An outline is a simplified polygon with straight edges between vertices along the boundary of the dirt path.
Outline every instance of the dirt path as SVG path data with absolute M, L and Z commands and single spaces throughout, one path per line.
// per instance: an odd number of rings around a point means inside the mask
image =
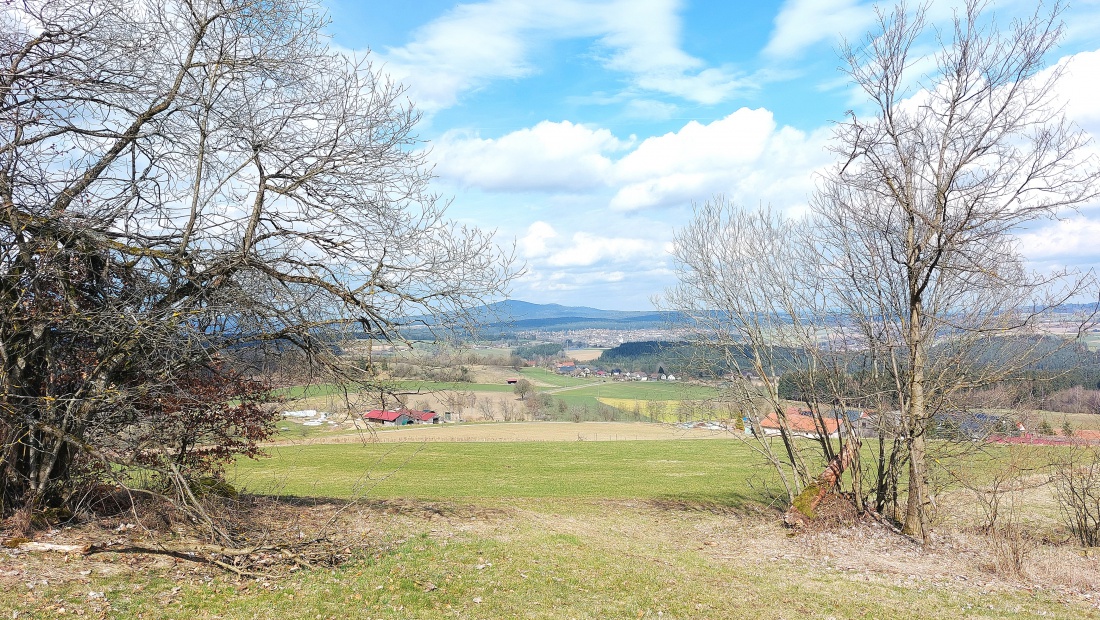
M 595 384 L 581 384 L 583 385 L 564 386 L 547 389 L 539 391 L 540 394 L 554 394 L 566 391 L 588 388 L 592 387 Z

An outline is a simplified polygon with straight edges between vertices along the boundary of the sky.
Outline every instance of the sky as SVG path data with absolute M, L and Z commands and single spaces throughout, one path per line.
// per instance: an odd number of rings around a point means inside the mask
M 866 106 L 842 74 L 836 50 L 844 41 L 858 42 L 875 24 L 875 5 L 857 0 L 800 0 L 744 2 L 689 0 L 495 0 L 463 2 L 436 0 L 326 0 L 333 46 L 370 63 L 407 87 L 407 95 L 423 115 L 418 129 L 435 170 L 434 190 L 452 201 L 448 213 L 453 220 L 497 231 L 499 241 L 514 248 L 527 270 L 512 286 L 513 299 L 623 310 L 652 310 L 652 300 L 677 280 L 671 252 L 674 232 L 691 220 L 693 206 L 720 194 L 749 209 L 764 205 L 796 216 L 805 211 L 819 174 L 834 160 L 828 149 L 836 121 Z M 1077 0 L 1064 11 L 1065 37 L 1047 64 L 1067 67 L 1057 91 L 1072 122 L 1100 139 L 1100 0 Z M 1020 233 L 1020 248 L 1035 269 L 1100 266 L 1100 201 Z M 1036 2 L 993 1 L 993 19 L 1004 25 L 1035 10 Z M 957 2 L 935 0 L 928 11 L 933 25 L 948 25 Z

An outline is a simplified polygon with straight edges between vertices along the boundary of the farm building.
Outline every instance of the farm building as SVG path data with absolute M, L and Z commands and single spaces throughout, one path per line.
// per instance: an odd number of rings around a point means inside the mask
M 386 411 L 384 410 L 372 410 L 362 415 L 367 422 L 387 426 L 396 426 L 413 424 L 414 420 L 410 414 L 411 412 L 407 410 Z
M 409 413 L 416 424 L 440 424 L 440 415 L 433 411 L 413 411 Z
M 839 424 L 837 420 L 826 417 L 822 421 L 824 428 L 818 428 L 813 416 L 807 411 L 801 410 L 795 407 L 787 407 L 786 412 L 786 419 L 792 435 L 813 438 L 817 438 L 823 434 L 828 437 L 834 438 L 839 436 Z M 774 412 L 760 420 L 760 426 L 765 436 L 780 435 L 780 426 L 778 417 Z

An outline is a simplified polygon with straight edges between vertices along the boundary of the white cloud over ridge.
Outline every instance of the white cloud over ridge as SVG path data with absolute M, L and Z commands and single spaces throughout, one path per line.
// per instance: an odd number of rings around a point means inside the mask
M 654 283 L 670 284 L 673 272 L 670 266 L 671 241 L 664 238 L 670 231 L 666 228 L 630 227 L 639 236 L 618 236 L 584 231 L 562 234 L 546 221 L 535 221 L 518 240 L 519 253 L 527 260 L 528 273 L 516 284 L 515 294 L 523 299 L 531 297 L 564 303 L 575 303 L 579 299 L 601 299 L 600 306 L 622 309 L 638 309 L 648 307 Z M 604 217 L 604 229 L 629 228 L 622 215 L 610 221 Z M 613 225 L 615 220 L 624 225 L 620 227 Z
M 552 225 L 544 221 L 536 221 L 529 226 L 526 234 L 518 240 L 519 252 L 526 258 L 539 259 L 540 263 L 553 268 L 576 267 L 589 267 L 600 264 L 611 263 L 623 265 L 638 261 L 663 260 L 672 249 L 671 244 L 667 241 L 651 237 L 636 237 L 608 236 L 582 231 L 576 232 L 567 238 L 560 235 Z
M 459 5 L 446 14 L 416 30 L 409 44 L 374 52 L 390 75 L 407 85 L 419 108 L 431 112 L 452 106 L 464 92 L 477 89 L 496 79 L 518 79 L 536 72 L 529 59 L 534 47 L 549 41 L 580 38 L 595 39 L 603 66 L 626 74 L 636 89 L 670 95 L 697 103 L 713 104 L 727 99 L 745 85 L 744 80 L 727 68 L 712 67 L 681 49 L 680 0 L 489 0 Z
M 803 207 L 813 188 L 813 174 L 831 160 L 824 147 L 830 133 L 826 128 L 809 134 L 789 127 L 778 127 L 769 110 L 743 108 L 706 125 L 692 120 L 678 130 L 640 141 L 616 138 L 611 132 L 569 123 L 544 121 L 531 128 L 522 129 L 493 140 L 452 132 L 437 143 L 432 155 L 441 178 L 449 183 L 491 191 L 521 191 L 566 194 L 606 190 L 611 194 L 606 206 L 614 211 L 626 212 L 688 205 L 721 192 L 747 204 L 768 203 L 782 210 Z

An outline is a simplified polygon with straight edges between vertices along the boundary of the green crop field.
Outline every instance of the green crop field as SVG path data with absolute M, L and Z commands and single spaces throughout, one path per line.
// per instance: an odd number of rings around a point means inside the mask
M 530 367 L 521 369 L 521 374 L 530 380 L 537 381 L 550 385 L 560 387 L 583 385 L 590 384 L 593 380 L 560 375 L 545 368 Z
M 595 397 L 625 399 L 636 399 L 640 401 L 653 400 L 701 400 L 714 397 L 718 394 L 715 389 L 703 386 L 674 382 L 631 382 L 601 381 L 589 386 L 570 391 L 571 393 Z
M 336 384 L 325 383 L 323 384 L 314 384 L 281 388 L 274 391 L 275 395 L 290 400 L 323 397 L 337 395 L 344 395 L 346 387 Z

